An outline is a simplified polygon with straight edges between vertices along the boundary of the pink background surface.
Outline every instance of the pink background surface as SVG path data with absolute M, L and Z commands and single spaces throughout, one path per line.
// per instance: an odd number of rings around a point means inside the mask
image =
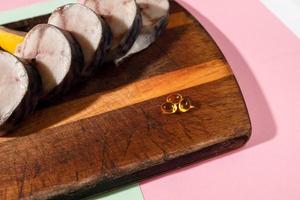
M 300 119 L 300 40 L 291 32 L 271 13 L 257 0 L 177 0 L 188 7 L 211 34 L 218 44 L 232 67 L 242 89 L 249 111 L 253 128 L 253 135 L 250 141 L 244 148 L 208 161 L 196 164 L 143 183 L 142 189 L 145 200 L 194 200 L 198 199 L 211 200 L 229 199 L 234 200 L 251 200 L 255 199 L 278 200 L 300 200 L 300 194 Z M 37 2 L 43 2 L 40 0 L 18 0 L 8 1 L 0 0 L 0 10 L 15 8 Z
M 300 155 L 300 93 L 300 40 L 291 32 L 271 13 L 257 0 L 228 0 L 224 1 L 216 0 L 178 0 L 192 12 L 212 35 L 230 63 L 242 89 L 249 111 L 253 128 L 253 135 L 250 141 L 244 148 L 220 157 L 179 170 L 143 183 L 142 188 L 145 200 L 194 200 L 198 199 L 211 200 L 229 199 L 234 200 L 252 200 L 256 199 L 279 200 L 300 200 Z

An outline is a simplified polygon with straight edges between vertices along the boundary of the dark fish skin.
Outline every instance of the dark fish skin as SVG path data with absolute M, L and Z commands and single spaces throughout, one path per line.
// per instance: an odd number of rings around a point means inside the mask
M 95 53 L 91 63 L 87 66 L 83 66 L 85 65 L 83 64 L 82 70 L 80 73 L 82 79 L 84 80 L 94 75 L 104 62 L 106 56 L 109 52 L 111 46 L 112 38 L 112 33 L 108 25 L 104 19 L 100 16 L 98 16 L 99 19 L 101 23 L 103 29 L 102 31 L 102 35 L 100 43 Z M 66 7 L 70 7 L 71 6 L 76 5 L 76 3 L 71 3 L 57 8 L 54 12 L 59 12 L 62 17 L 63 15 L 63 11 Z M 63 20 L 68 20 L 65 18 L 63 18 Z M 75 36 L 73 38 L 76 40 Z
M 19 61 L 23 63 L 27 73 L 28 77 L 29 84 L 28 89 L 22 100 L 18 106 L 7 120 L 7 121 L 0 126 L 0 135 L 4 135 L 10 133 L 17 128 L 21 121 L 23 120 L 29 115 L 33 112 L 37 105 L 42 89 L 42 83 L 41 78 L 36 68 L 30 65 L 24 61 L 19 59 Z
M 155 39 L 157 39 L 159 37 L 165 32 L 168 25 L 169 20 L 169 16 L 167 16 L 163 18 L 160 22 L 160 23 L 155 26 Z
M 137 38 L 141 30 L 142 26 L 142 16 L 140 11 L 138 7 L 137 6 L 136 15 L 133 24 L 130 30 L 132 30 L 126 34 L 121 41 L 117 48 L 110 52 L 105 60 L 107 61 L 105 62 L 109 62 L 117 60 L 125 55 L 130 50 Z
M 167 15 L 160 19 L 155 25 L 154 29 L 152 33 L 153 37 L 154 37 L 152 42 L 147 45 L 149 46 L 153 43 L 166 31 L 169 21 L 169 11 L 168 9 Z M 135 52 L 130 52 L 130 50 L 128 50 L 127 54 L 124 56 L 114 61 L 116 65 L 120 65 L 121 64 L 125 61 L 130 57 L 146 49 L 147 48 L 146 46 Z M 143 32 L 143 28 L 142 26 L 141 32 Z
M 82 69 L 84 65 L 84 60 L 82 51 L 80 46 L 78 43 L 70 33 L 56 27 L 56 28 L 60 30 L 66 38 L 70 44 L 71 49 L 71 53 L 72 59 L 70 69 L 69 71 L 61 83 L 54 88 L 50 93 L 41 96 L 40 100 L 43 104 L 47 104 L 52 102 L 53 101 L 66 93 L 71 89 L 73 85 L 80 81 L 81 73 Z M 49 25 L 47 26 L 51 26 L 53 25 Z
M 81 72 L 81 76 L 85 77 L 83 78 L 85 79 L 90 77 L 94 75 L 104 63 L 105 59 L 109 52 L 111 47 L 112 39 L 112 34 L 111 30 L 109 26 L 102 17 L 99 16 L 99 18 L 101 22 L 103 30 L 102 32 L 102 36 L 100 44 L 95 53 L 92 63 Z
M 131 31 L 128 33 L 127 34 L 121 42 L 120 44 L 120 48 L 118 53 L 116 57 L 117 58 L 119 58 L 123 56 L 130 50 L 137 38 L 141 30 L 142 26 L 142 18 L 141 13 L 138 7 L 137 9 L 137 14 L 132 27 Z

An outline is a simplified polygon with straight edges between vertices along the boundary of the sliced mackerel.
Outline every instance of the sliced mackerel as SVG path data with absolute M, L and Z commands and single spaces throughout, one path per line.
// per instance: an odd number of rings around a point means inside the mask
M 0 135 L 3 135 L 11 131 L 27 116 L 32 113 L 37 104 L 42 86 L 40 77 L 38 73 L 34 68 L 12 55 L 6 52 L 0 50 L 0 113 Z
M 42 100 L 48 101 L 63 94 L 70 89 L 71 86 L 78 80 L 83 64 L 83 56 L 79 45 L 68 32 L 66 32 L 52 25 L 46 24 L 41 24 L 34 27 L 26 36 L 23 43 L 17 48 L 16 53 L 17 56 L 29 61 L 36 67 L 41 77 L 43 85 L 43 89 Z
M 137 37 L 140 32 L 142 23 L 141 16 L 139 9 L 136 4 L 135 0 L 85 0 L 84 4 L 88 7 L 95 11 L 96 13 L 104 18 L 110 27 L 113 35 L 112 40 L 112 44 L 111 51 L 105 61 L 114 61 L 124 56 L 130 49 L 134 43 Z
M 151 45 L 161 34 L 161 33 L 165 31 L 166 28 L 168 23 L 169 11 L 170 6 L 168 0 L 136 0 L 137 5 L 140 9 L 142 16 L 142 29 L 135 42 L 131 49 L 129 50 L 125 56 L 121 58 L 116 61 L 117 63 L 121 62 L 128 57 L 145 49 Z
M 70 32 L 79 43 L 81 47 L 84 57 L 84 66 L 82 70 L 81 75 L 85 77 L 88 77 L 94 74 L 96 70 L 100 67 L 110 47 L 111 39 L 111 32 L 106 22 L 93 11 L 87 7 L 81 4 L 67 4 L 67 5 L 60 7 L 53 12 L 48 21 L 48 23 Z

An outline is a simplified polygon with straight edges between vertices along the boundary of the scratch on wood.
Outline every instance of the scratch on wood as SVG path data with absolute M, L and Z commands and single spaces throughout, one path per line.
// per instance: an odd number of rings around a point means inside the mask
M 127 138 L 126 137 L 127 142 L 126 140 L 126 145 L 124 153 L 124 157 L 126 157 L 129 147 L 131 143 L 131 140 L 133 136 L 134 132 L 133 132 L 132 133 L 131 132 Z
M 191 132 L 185 125 L 185 123 L 184 125 L 181 121 L 179 124 L 181 125 L 184 131 L 182 132 L 191 140 L 194 138 L 191 136 Z
M 75 172 L 76 180 L 77 181 L 79 181 L 79 172 L 77 171 Z
M 145 112 L 145 111 L 141 106 L 141 111 L 143 112 L 145 119 L 147 123 L 147 130 L 146 134 L 152 142 L 154 144 L 162 151 L 163 155 L 163 159 L 166 161 L 167 161 L 169 156 L 168 155 L 165 149 L 152 138 L 151 134 L 151 130 L 157 127 L 158 125 L 158 128 L 161 124 L 158 122 Z M 153 125 L 154 123 L 154 127 Z
M 23 191 L 24 187 L 25 180 L 27 167 L 27 162 L 25 162 L 25 163 L 22 170 L 21 175 L 21 177 L 17 179 L 18 187 L 18 195 L 19 199 L 22 199 L 24 195 Z
M 34 178 L 40 175 L 41 167 L 38 160 L 36 160 L 34 167 Z

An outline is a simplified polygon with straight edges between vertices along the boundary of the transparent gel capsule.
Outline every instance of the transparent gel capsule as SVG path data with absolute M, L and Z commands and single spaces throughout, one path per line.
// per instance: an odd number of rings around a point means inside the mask
M 182 112 L 187 112 L 191 109 L 195 107 L 194 106 L 193 107 L 190 99 L 185 97 L 186 98 L 183 98 L 180 102 L 178 108 L 179 106 L 179 111 Z
M 177 109 L 178 109 L 177 105 L 169 102 L 167 102 L 161 105 L 161 109 L 164 114 L 172 114 L 176 113 Z
M 177 104 L 183 99 L 182 95 L 181 95 L 177 93 L 178 94 L 173 94 L 168 96 L 167 98 L 167 102 L 175 104 Z

